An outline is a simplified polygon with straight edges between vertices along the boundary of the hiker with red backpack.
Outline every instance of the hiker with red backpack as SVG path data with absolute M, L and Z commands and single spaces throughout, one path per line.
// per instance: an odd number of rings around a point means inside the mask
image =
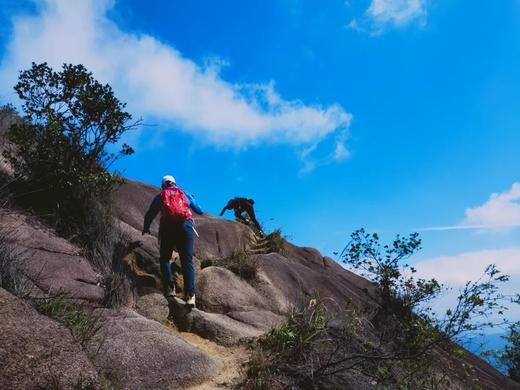
M 195 229 L 193 225 L 193 218 L 191 210 L 198 214 L 204 213 L 191 195 L 186 193 L 178 187 L 173 176 L 167 175 L 162 178 L 162 190 L 153 200 L 145 216 L 142 234 L 150 233 L 150 225 L 160 210 L 161 214 L 159 233 L 160 247 L 160 268 L 165 295 L 175 297 L 175 275 L 173 267 L 170 261 L 174 248 L 178 251 L 181 263 L 184 280 L 184 292 L 186 304 L 191 307 L 195 307 L 195 274 L 192 260 Z

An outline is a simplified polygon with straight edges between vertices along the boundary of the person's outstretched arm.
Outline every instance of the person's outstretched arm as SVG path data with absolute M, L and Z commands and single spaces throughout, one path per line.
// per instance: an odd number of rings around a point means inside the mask
M 226 212 L 224 211 L 229 210 L 228 206 L 226 205 L 222 210 L 219 215 L 221 216 Z
M 200 215 L 203 214 L 203 211 L 201 207 L 197 204 L 193 195 L 191 194 L 186 193 L 186 196 L 189 202 L 190 208 L 196 213 Z
M 156 217 L 160 210 L 161 204 L 160 195 L 157 195 L 152 201 L 146 214 L 145 214 L 142 234 L 144 235 L 146 233 L 150 233 L 150 226 L 154 219 Z
M 235 200 L 230 200 L 222 210 L 220 214 L 218 215 L 222 216 L 225 212 L 227 210 L 231 210 L 233 209 L 234 201 Z

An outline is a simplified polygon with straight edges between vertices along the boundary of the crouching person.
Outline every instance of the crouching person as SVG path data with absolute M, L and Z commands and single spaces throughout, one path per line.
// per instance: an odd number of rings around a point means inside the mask
M 187 194 L 177 186 L 174 177 L 169 175 L 162 178 L 162 190 L 153 200 L 145 216 L 142 234 L 150 233 L 150 225 L 160 210 L 161 214 L 159 233 L 160 245 L 160 264 L 163 287 L 165 295 L 175 297 L 175 274 L 173 265 L 170 261 L 175 247 L 178 251 L 181 263 L 184 280 L 184 299 L 189 307 L 195 307 L 195 273 L 193 265 L 193 247 L 195 230 L 193 224 L 192 210 L 199 215 L 203 213 L 191 195 Z

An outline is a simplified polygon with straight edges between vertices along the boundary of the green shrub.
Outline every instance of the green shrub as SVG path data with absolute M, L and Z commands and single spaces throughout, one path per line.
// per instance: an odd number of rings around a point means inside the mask
M 87 220 L 90 214 L 93 201 L 108 202 L 110 193 L 120 179 L 116 174 L 108 172 L 108 167 L 119 157 L 134 152 L 128 145 L 124 145 L 119 153 L 108 152 L 107 148 L 118 142 L 122 134 L 136 124 L 129 124 L 131 117 L 124 109 L 125 105 L 115 97 L 110 86 L 101 84 L 81 65 L 64 64 L 61 72 L 54 72 L 46 63 L 38 64 L 33 63 L 31 69 L 21 72 L 15 90 L 22 101 L 23 117 L 11 125 L 6 137 L 14 145 L 3 154 L 12 166 L 16 176 L 22 178 L 17 189 L 19 199 L 26 206 L 34 209 L 52 222 L 60 233 L 82 244 L 89 244 Z
M 124 110 L 125 105 L 116 98 L 110 86 L 101 84 L 81 65 L 64 64 L 61 71 L 55 72 L 46 63 L 38 64 L 33 63 L 30 69 L 21 72 L 15 90 L 22 101 L 23 117 L 12 120 L 15 113 L 11 107 L 4 107 L 2 124 L 10 125 L 6 135 L 11 144 L 3 154 L 13 168 L 18 181 L 10 185 L 10 190 L 16 194 L 16 199 L 23 207 L 33 210 L 47 222 L 55 227 L 58 233 L 78 244 L 84 249 L 84 254 L 102 275 L 105 289 L 105 303 L 110 306 L 118 306 L 126 302 L 132 287 L 127 277 L 123 262 L 125 241 L 114 226 L 112 208 L 112 191 L 120 182 L 120 176 L 107 170 L 115 160 L 134 151 L 127 145 L 123 145 L 119 152 L 112 152 L 124 132 L 138 124 L 130 123 L 131 115 Z
M 58 321 L 71 331 L 73 338 L 83 347 L 93 338 L 100 328 L 98 318 L 88 311 L 83 305 L 71 302 L 61 290 L 55 297 L 45 299 L 36 303 L 36 307 L 39 312 Z
M 327 322 L 323 305 L 315 297 L 310 300 L 308 305 L 302 309 L 293 309 L 290 314 L 287 320 L 282 326 L 275 328 L 268 333 L 263 341 L 269 348 L 279 352 L 285 353 L 293 358 L 304 353 L 310 346 L 322 333 L 325 329 Z
M 507 343 L 503 350 L 498 352 L 494 350 L 492 353 L 507 371 L 510 378 L 515 381 L 520 383 L 520 322 L 516 322 L 509 325 L 509 333 L 503 337 L 507 342 Z M 516 303 L 520 303 L 520 295 L 518 295 L 516 299 Z
M 314 359 L 318 362 L 328 356 L 327 353 L 322 354 L 318 345 L 323 343 L 324 339 L 328 338 L 326 330 L 329 319 L 326 309 L 316 296 L 312 298 L 302 308 L 294 308 L 289 315 L 285 323 L 273 329 L 260 340 L 249 360 L 246 364 L 245 377 L 243 386 L 249 389 L 262 389 L 285 388 L 303 388 L 302 383 L 306 381 L 310 372 L 308 362 Z M 312 388 L 312 380 L 307 382 L 307 388 Z M 282 382 L 284 386 L 279 386 Z
M 374 373 L 372 364 L 372 373 L 378 382 L 386 385 L 417 386 L 432 380 L 432 370 L 440 369 L 437 353 L 442 351 L 457 360 L 460 365 L 466 364 L 458 353 L 459 348 L 456 342 L 473 333 L 481 333 L 484 329 L 495 326 L 490 319 L 494 316 L 503 317 L 505 297 L 499 292 L 499 284 L 508 281 L 508 276 L 500 273 L 493 264 L 485 269 L 483 277 L 474 282 L 468 281 L 460 291 L 453 309 L 447 310 L 442 316 L 433 312 L 431 301 L 438 297 L 444 287 L 434 279 L 427 280 L 414 277 L 417 271 L 405 261 L 420 249 L 421 241 L 417 232 L 405 237 L 397 236 L 390 244 L 382 245 L 377 234 L 367 234 L 362 228 L 352 233 L 350 241 L 341 254 L 342 260 L 354 270 L 361 270 L 363 275 L 375 284 L 377 296 L 377 303 L 375 314 L 369 319 L 377 330 L 380 345 L 387 349 L 382 355 L 379 351 L 374 356 L 387 356 L 380 360 Z M 507 322 L 506 318 L 500 318 L 497 323 Z

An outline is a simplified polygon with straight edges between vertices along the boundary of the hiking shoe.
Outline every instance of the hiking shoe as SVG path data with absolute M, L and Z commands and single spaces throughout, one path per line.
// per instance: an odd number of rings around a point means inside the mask
M 195 307 L 195 296 L 194 294 L 190 294 L 185 297 L 186 306 L 193 308 Z
M 173 288 L 169 288 L 165 295 L 167 299 L 168 298 L 175 298 L 176 296 L 176 294 L 175 287 L 171 287 Z

